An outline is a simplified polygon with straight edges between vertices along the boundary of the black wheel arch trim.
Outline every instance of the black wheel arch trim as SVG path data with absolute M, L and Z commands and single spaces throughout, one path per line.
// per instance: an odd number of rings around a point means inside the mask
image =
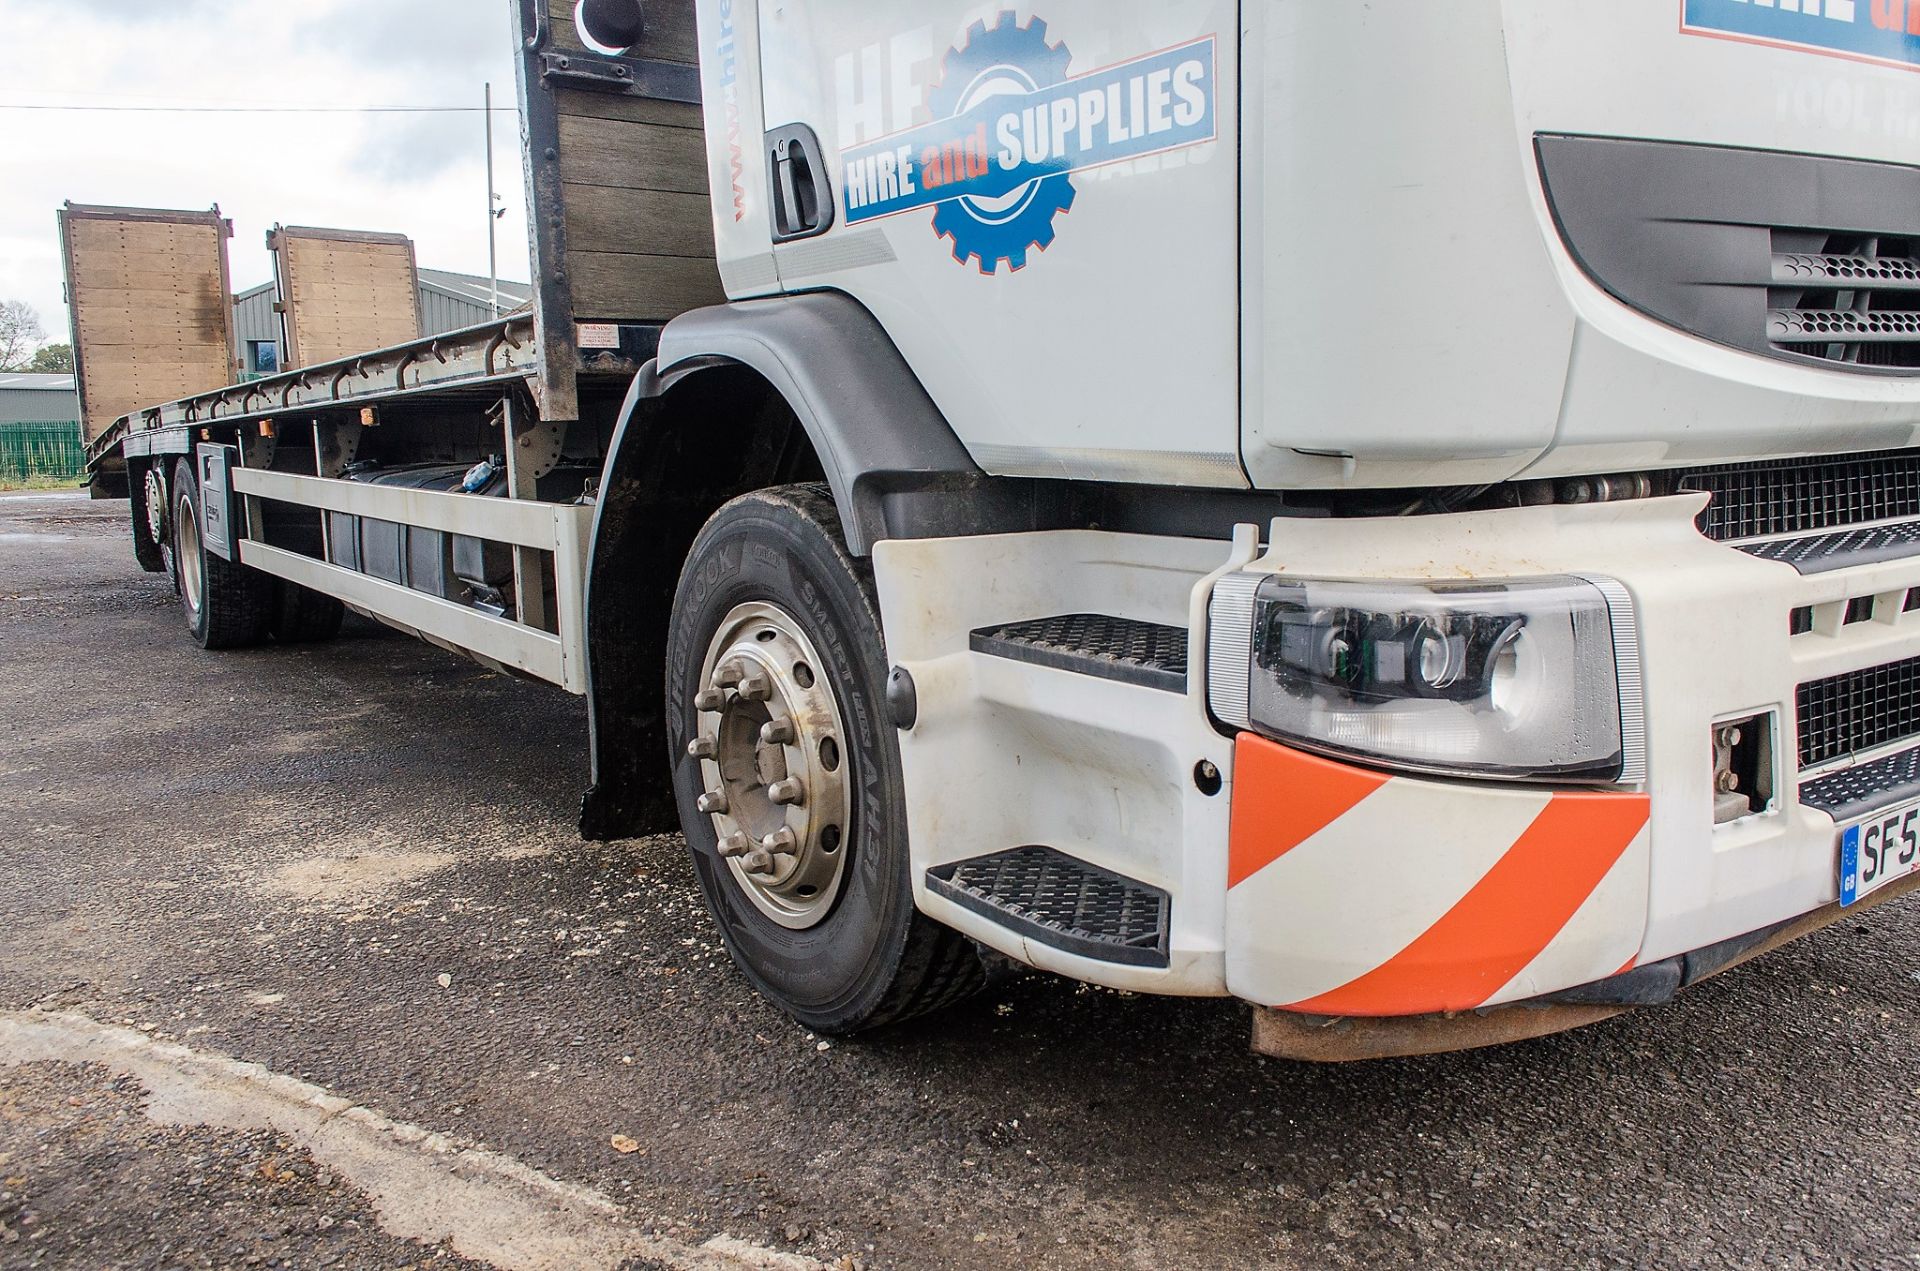
M 857 556 L 869 555 L 874 544 L 890 536 L 888 496 L 905 492 L 981 484 L 987 480 L 880 323 L 857 301 L 841 292 L 816 292 L 694 310 L 670 322 L 662 334 L 658 360 L 637 378 L 622 418 L 623 429 L 641 398 L 663 396 L 689 377 L 720 366 L 745 366 L 763 377 L 788 404 L 813 445 L 833 492 L 850 548 Z

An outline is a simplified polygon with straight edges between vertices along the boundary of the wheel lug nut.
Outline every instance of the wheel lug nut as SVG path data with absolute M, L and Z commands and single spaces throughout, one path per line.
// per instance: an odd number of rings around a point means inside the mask
M 746 670 L 739 662 L 729 662 L 718 668 L 712 682 L 714 687 L 720 689 L 729 689 L 738 685 L 747 674 Z
M 791 744 L 797 736 L 793 722 L 789 719 L 775 719 L 763 725 L 760 732 L 760 740 L 767 745 L 782 745 Z
M 715 790 L 703 794 L 698 801 L 697 808 L 703 814 L 711 815 L 728 813 L 731 804 L 723 790 Z
M 698 736 L 691 740 L 687 748 L 689 756 L 697 760 L 713 760 L 717 755 L 717 739 L 707 736 Z
M 797 854 L 798 840 L 792 828 L 783 828 L 767 836 L 760 841 L 760 847 L 770 854 L 776 856 L 791 856 Z
M 744 700 L 755 702 L 764 702 L 770 700 L 773 694 L 772 683 L 766 676 L 759 674 L 749 674 L 740 680 L 738 690 Z
M 703 713 L 715 713 L 721 711 L 725 704 L 725 695 L 722 690 L 709 688 L 698 693 L 694 700 L 696 710 Z
M 768 796 L 772 802 L 778 805 L 802 805 L 805 798 L 805 786 L 800 778 L 794 777 L 777 782 L 768 787 Z
M 753 850 L 743 859 L 742 866 L 748 873 L 770 875 L 776 872 L 777 867 L 773 855 L 763 850 Z
M 719 854 L 724 858 L 731 859 L 743 857 L 756 849 L 752 838 L 743 832 L 735 832 L 721 839 L 718 845 Z

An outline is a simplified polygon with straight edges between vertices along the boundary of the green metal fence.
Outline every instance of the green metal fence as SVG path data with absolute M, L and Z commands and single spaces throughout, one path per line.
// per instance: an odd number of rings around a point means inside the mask
M 77 421 L 31 421 L 27 422 L 0 422 L 0 483 L 19 482 L 35 478 L 78 481 L 85 473 L 84 449 L 80 425 Z

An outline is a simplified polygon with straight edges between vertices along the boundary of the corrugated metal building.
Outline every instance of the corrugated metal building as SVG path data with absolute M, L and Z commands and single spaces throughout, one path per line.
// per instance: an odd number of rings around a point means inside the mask
M 81 417 L 74 375 L 63 375 L 0 373 L 0 424 L 31 422 L 77 422 Z
M 435 335 L 481 324 L 491 319 L 489 280 L 483 277 L 422 268 L 418 270 L 422 335 Z M 275 290 L 270 282 L 239 293 L 235 299 L 235 327 L 241 364 L 249 374 L 271 374 L 281 365 L 279 315 L 274 312 Z M 503 281 L 499 285 L 503 313 L 530 303 L 531 291 L 529 284 Z
M 78 479 L 84 467 L 79 401 L 74 375 L 0 373 L 0 486 L 36 478 Z

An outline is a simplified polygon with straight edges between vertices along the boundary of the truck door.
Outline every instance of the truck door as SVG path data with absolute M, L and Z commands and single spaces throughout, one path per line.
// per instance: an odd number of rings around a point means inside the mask
M 1209 486 L 1245 485 L 1238 454 L 1237 5 L 1233 0 L 1057 0 L 1018 12 L 947 0 L 760 0 L 759 34 L 774 260 L 783 291 L 839 289 L 862 301 L 883 324 L 981 467 L 996 474 Z

